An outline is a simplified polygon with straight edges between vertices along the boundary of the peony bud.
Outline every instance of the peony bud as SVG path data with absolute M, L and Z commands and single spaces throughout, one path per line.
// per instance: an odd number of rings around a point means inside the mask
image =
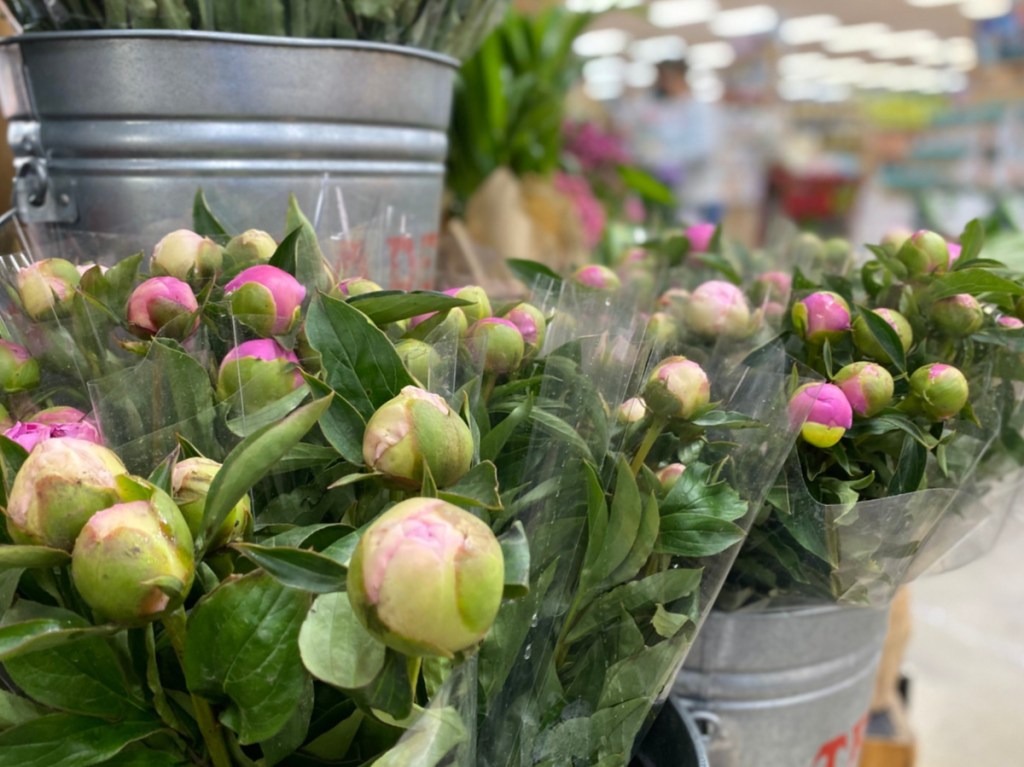
M 862 317 L 858 316 L 853 325 L 853 340 L 857 349 L 863 354 L 885 364 L 891 364 L 893 361 L 876 339 Z M 899 313 L 893 310 L 885 308 L 873 310 L 874 315 L 884 318 L 897 334 L 904 352 L 908 352 L 913 342 L 913 331 L 908 321 Z
M 705 371 L 696 363 L 681 356 L 664 359 L 654 370 L 648 380 L 643 391 L 643 398 L 649 409 L 656 414 L 665 417 L 690 419 L 710 403 L 710 385 Z
M 790 255 L 798 265 L 808 265 L 812 266 L 823 262 L 825 257 L 825 243 L 816 234 L 805 232 L 798 235 L 791 243 L 789 247 Z
M 213 480 L 221 467 L 220 463 L 204 457 L 193 457 L 177 462 L 174 467 L 172 475 L 172 488 L 173 498 L 187 524 L 193 538 L 197 537 L 202 530 L 206 499 Z M 212 536 L 209 546 L 211 550 L 222 547 L 236 540 L 241 540 L 251 528 L 253 523 L 250 500 L 247 494 L 233 507 L 216 533 Z
M 1006 315 L 1008 316 L 1002 316 L 998 318 L 997 323 L 1001 328 L 1011 330 L 1016 330 L 1024 328 L 1024 322 L 1015 317 Z
M 56 407 L 38 412 L 28 422 L 20 422 L 12 425 L 4 431 L 4 435 L 17 443 L 28 452 L 32 451 L 37 444 L 48 439 L 68 437 L 83 440 L 97 444 L 103 444 L 95 424 L 80 411 L 70 407 Z
M 830 271 L 841 274 L 843 274 L 852 261 L 854 256 L 853 248 L 848 240 L 841 238 L 832 238 L 824 242 L 824 259 L 826 268 Z
M 675 319 L 665 312 L 656 312 L 648 318 L 645 334 L 647 340 L 657 347 L 662 348 L 675 343 L 679 336 L 679 328 Z
M 430 384 L 432 372 L 439 369 L 442 364 L 442 360 L 438 352 L 428 343 L 414 339 L 404 339 L 395 344 L 395 350 L 406 368 L 413 377 L 422 384 Z
M 217 388 L 218 397 L 223 401 L 230 401 L 250 412 L 255 412 L 290 393 L 303 384 L 296 355 L 270 339 L 262 339 L 242 343 L 226 354 L 219 368 Z
M 38 364 L 24 347 L 9 341 L 0 340 L 0 387 L 3 391 L 11 393 L 25 391 L 36 387 L 40 380 L 40 372 Z
M 466 335 L 466 344 L 474 361 L 486 372 L 501 374 L 509 373 L 517 369 L 522 361 L 525 351 L 524 339 L 517 326 L 509 320 L 493 317 L 480 320 L 469 328 Z
M 839 369 L 832 382 L 841 389 L 855 412 L 859 415 L 869 417 L 875 415 L 891 403 L 894 391 L 894 381 L 890 373 L 879 364 L 868 362 L 857 362 Z
M 903 228 L 895 228 L 886 233 L 880 244 L 881 246 L 890 256 L 895 257 L 904 244 L 914 235 L 913 231 Z
M 33 319 L 42 319 L 54 314 L 61 316 L 69 308 L 81 279 L 77 268 L 71 263 L 63 259 L 50 258 L 38 261 L 17 272 L 16 283 L 24 310 Z
M 573 274 L 571 280 L 576 284 L 584 288 L 600 291 L 615 292 L 621 287 L 620 278 L 610 269 L 601 265 L 589 265 L 580 268 Z
M 792 289 L 792 277 L 784 272 L 772 271 L 763 273 L 756 278 L 752 287 L 751 294 L 754 302 L 757 306 L 767 302 L 783 302 L 787 301 Z
M 473 302 L 467 306 L 458 307 L 465 315 L 469 325 L 492 315 L 492 309 L 490 301 L 485 291 L 480 286 L 464 286 L 466 287 L 445 290 L 444 294 L 458 299 Z
M 132 332 L 141 338 L 149 338 L 159 333 L 167 337 L 184 339 L 192 335 L 199 326 L 198 305 L 195 295 L 188 284 L 174 277 L 155 277 L 144 281 L 132 292 L 127 305 L 127 320 Z
M 934 363 L 917 369 L 910 378 L 910 389 L 914 402 L 927 417 L 934 421 L 947 420 L 957 415 L 968 403 L 969 387 L 966 378 L 957 368 L 941 363 Z
M 713 280 L 702 284 L 694 290 L 684 309 L 684 318 L 687 327 L 699 335 L 708 338 L 720 337 L 730 339 L 744 338 L 751 333 L 751 314 L 745 295 L 739 288 L 727 281 Z
M 810 444 L 820 448 L 830 447 L 838 443 L 847 429 L 852 426 L 853 413 L 852 408 L 843 391 L 835 385 L 824 383 L 811 383 L 800 387 L 791 398 L 789 404 L 790 421 L 793 428 L 799 428 L 802 438 Z
M 690 251 L 697 253 L 705 253 L 709 251 L 713 238 L 717 228 L 715 224 L 711 223 L 701 223 L 690 226 L 686 229 L 685 233 L 690 245 Z
M 523 338 L 528 356 L 534 354 L 542 348 L 546 334 L 546 319 L 542 311 L 529 303 L 521 303 L 505 314 L 504 318 L 514 324 L 519 330 Z
M 953 337 L 965 337 L 979 330 L 984 322 L 984 313 L 980 304 L 974 297 L 968 294 L 959 294 L 936 301 L 931 310 L 931 319 L 939 330 Z
M 436 333 L 443 336 L 450 336 L 465 337 L 469 326 L 465 313 L 459 308 L 454 308 L 446 311 L 430 313 L 410 318 L 408 336 L 424 340 Z
M 370 280 L 363 277 L 353 277 L 341 280 L 337 285 L 337 290 L 343 297 L 349 298 L 375 292 L 379 292 L 384 289 L 378 284 Z
M 949 256 L 948 258 L 947 269 L 951 271 L 956 261 L 962 256 L 962 246 L 959 244 L 951 242 L 947 242 L 947 247 Z
M 945 239 L 936 233 L 925 230 L 920 230 L 904 243 L 896 254 L 896 258 L 905 265 L 909 273 L 912 277 L 946 270 L 950 259 L 948 247 Z
M 179 510 L 163 491 L 153 488 L 152 498 L 113 505 L 92 515 L 81 530 L 72 553 L 71 573 L 76 588 L 88 605 L 101 617 L 126 626 L 141 626 L 178 607 L 188 593 L 194 576 L 193 539 Z M 172 597 L 163 589 L 170 589 L 177 594 Z
M 399 503 L 378 517 L 364 532 L 349 563 L 347 591 L 355 614 L 367 629 L 392 648 L 406 654 L 450 657 L 475 647 L 489 631 L 500 607 L 504 586 L 504 563 L 500 544 L 486 524 L 468 512 L 438 499 L 415 498 Z
M 455 483 L 470 469 L 474 451 L 473 437 L 467 425 L 440 396 L 412 386 L 405 386 L 399 395 L 382 405 L 371 417 L 366 427 L 363 440 L 363 457 L 369 467 L 401 485 L 415 489 L 422 483 L 425 463 L 438 487 L 446 487 Z
M 657 299 L 657 306 L 662 310 L 666 311 L 681 321 L 684 317 L 685 308 L 690 300 L 692 294 L 688 291 L 680 288 L 669 288 Z
M 224 248 L 224 255 L 235 268 L 251 264 L 265 263 L 269 261 L 277 250 L 278 244 L 274 238 L 264 230 L 250 229 L 232 238 Z
M 301 306 L 306 294 L 306 288 L 285 271 L 271 265 L 259 265 L 247 268 L 226 285 L 225 294 L 230 299 L 233 315 L 263 337 L 284 335 L 290 331 L 301 318 Z
M 35 446 L 17 474 L 9 496 L 6 511 L 8 530 L 15 542 L 48 546 L 70 551 L 82 527 L 93 514 L 122 500 L 116 478 L 128 472 L 117 456 L 107 448 L 84 440 L 66 437 L 45 440 Z
M 627 424 L 636 423 L 642 420 L 646 416 L 647 410 L 646 406 L 642 398 L 638 397 L 634 397 L 627 400 L 618 407 L 616 415 L 616 420 L 621 424 Z
M 809 342 L 815 344 L 823 344 L 825 340 L 836 341 L 850 328 L 850 309 L 846 301 L 838 294 L 826 291 L 817 291 L 795 303 L 792 310 L 792 321 L 798 333 Z
M 675 486 L 687 468 L 683 463 L 673 463 L 665 466 L 658 471 L 656 475 L 663 489 L 668 492 Z
M 195 278 L 207 278 L 215 275 L 221 269 L 223 258 L 223 249 L 211 240 L 189 230 L 179 229 L 165 236 L 154 247 L 150 263 L 150 272 L 156 276 L 170 276 L 187 282 Z

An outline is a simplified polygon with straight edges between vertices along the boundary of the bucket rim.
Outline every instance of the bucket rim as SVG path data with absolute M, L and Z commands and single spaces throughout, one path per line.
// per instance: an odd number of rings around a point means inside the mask
M 81 40 L 133 39 L 230 43 L 242 45 L 307 49 L 323 48 L 334 49 L 363 50 L 422 59 L 454 69 L 460 68 L 460 61 L 448 55 L 414 47 L 371 41 L 289 37 L 192 30 L 141 29 L 137 30 L 102 30 L 31 32 L 0 38 L 0 46 L 25 45 Z

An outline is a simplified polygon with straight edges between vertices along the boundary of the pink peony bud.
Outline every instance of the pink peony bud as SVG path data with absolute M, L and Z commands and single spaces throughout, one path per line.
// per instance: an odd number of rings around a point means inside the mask
M 496 618 L 504 589 L 504 563 L 500 544 L 486 524 L 468 512 L 438 499 L 412 498 L 394 506 L 371 523 L 359 541 L 349 565 L 347 590 L 354 612 L 366 628 L 390 647 L 408 655 L 450 657 L 472 649 L 484 638 Z
M 834 377 L 833 383 L 841 389 L 855 412 L 862 416 L 873 416 L 889 405 L 892 401 L 894 390 L 894 381 L 890 373 L 879 364 L 868 362 L 857 362 L 841 368 Z
M 946 240 L 938 234 L 925 230 L 920 230 L 902 245 L 895 257 L 905 265 L 911 277 L 932 273 L 938 271 L 945 271 L 950 261 L 950 254 Z
M 218 397 L 250 412 L 254 412 L 289 394 L 304 383 L 298 368 L 298 357 L 271 339 L 261 339 L 242 343 L 226 354 L 219 368 L 217 388 Z
M 755 279 L 752 289 L 752 296 L 755 304 L 760 305 L 766 302 L 783 302 L 787 301 L 792 289 L 792 277 L 784 272 L 773 271 L 763 273 Z
M 71 573 L 76 588 L 88 605 L 101 617 L 126 626 L 145 625 L 180 605 L 190 589 L 194 575 L 193 539 L 179 510 L 164 492 L 152 487 L 152 498 L 113 505 L 92 515 L 83 527 L 76 540 L 72 554 Z M 173 585 L 174 597 L 165 591 Z
M 466 318 L 469 325 L 492 315 L 492 309 L 490 301 L 485 291 L 480 286 L 470 286 L 450 289 L 443 291 L 447 295 L 462 300 L 471 301 L 471 304 L 459 308 Z
M 365 463 L 372 469 L 383 474 L 397 484 L 411 488 L 419 487 L 423 480 L 425 464 L 438 487 L 447 487 L 458 481 L 471 467 L 474 450 L 473 436 L 465 422 L 440 396 L 412 386 L 405 386 L 399 395 L 382 405 L 368 421 L 363 439 L 363 455 Z
M 17 272 L 16 283 L 24 310 L 33 319 L 42 319 L 56 315 L 60 316 L 66 313 L 70 306 L 80 282 L 80 275 L 77 268 L 71 262 L 57 258 L 50 258 L 38 261 Z
M 885 364 L 891 364 L 893 361 L 878 342 L 861 316 L 853 322 L 853 342 L 857 349 L 863 354 Z M 873 310 L 874 314 L 883 318 L 897 334 L 904 352 L 908 352 L 913 342 L 913 330 L 906 318 L 896 311 L 886 308 Z
M 947 268 L 951 271 L 956 261 L 962 256 L 962 246 L 959 244 L 951 242 L 947 242 L 947 249 L 949 254 Z
M 3 391 L 11 393 L 25 391 L 36 387 L 40 380 L 40 372 L 38 364 L 24 347 L 9 341 L 0 340 L 0 387 Z
M 811 445 L 822 448 L 830 447 L 838 443 L 847 429 L 852 426 L 853 410 L 843 391 L 835 385 L 824 383 L 811 383 L 800 387 L 791 398 L 789 404 L 790 421 L 794 429 L 799 428 L 802 438 Z
M 56 407 L 41 411 L 33 416 L 29 421 L 16 423 L 4 431 L 5 436 L 21 445 L 26 451 L 31 452 L 36 445 L 48 439 L 69 437 L 102 445 L 100 435 L 94 423 L 79 410 L 69 407 Z
M 246 269 L 226 285 L 225 294 L 230 298 L 233 315 L 263 337 L 284 335 L 290 331 L 301 318 L 301 306 L 307 291 L 294 277 L 283 270 L 269 265 L 257 265 Z
M 680 478 L 686 470 L 686 466 L 681 463 L 673 463 L 665 466 L 658 471 L 656 475 L 662 487 L 666 492 L 671 490 L 678 482 Z
M 694 290 L 684 309 L 684 317 L 687 327 L 699 335 L 708 338 L 720 337 L 730 339 L 744 338 L 751 333 L 751 314 L 745 295 L 736 285 L 720 280 L 712 280 L 704 283 Z
M 643 398 L 649 409 L 660 416 L 674 418 L 691 419 L 710 403 L 710 383 L 704 370 L 696 363 L 681 356 L 666 358 L 654 369 L 643 390 Z
M 967 336 L 979 330 L 984 322 L 984 312 L 978 300 L 969 294 L 959 294 L 939 300 L 932 306 L 930 315 L 937 328 L 948 335 L 958 338 Z
M 845 300 L 836 293 L 825 291 L 817 291 L 795 303 L 792 310 L 792 321 L 798 333 L 810 343 L 821 344 L 826 340 L 836 341 L 851 327 L 851 318 L 849 306 Z
M 643 420 L 647 412 L 646 406 L 642 398 L 638 397 L 634 397 L 627 400 L 618 407 L 616 416 L 619 423 L 625 424 L 636 423 Z
M 691 252 L 702 253 L 708 252 L 717 227 L 711 223 L 700 223 L 688 227 L 685 231 L 686 236 L 690 243 L 690 248 Z
M 934 421 L 947 420 L 954 417 L 966 406 L 969 396 L 969 385 L 961 371 L 954 367 L 940 363 L 934 363 L 919 368 L 911 375 L 910 382 L 911 395 L 914 402 L 927 417 Z
M 903 228 L 894 228 L 885 234 L 880 244 L 883 249 L 891 256 L 895 257 L 904 244 L 915 234 L 912 230 Z
M 534 353 L 542 348 L 546 334 L 546 319 L 542 311 L 529 303 L 521 303 L 505 314 L 504 318 L 515 325 L 519 330 L 523 338 L 528 353 Z
M 1016 330 L 1024 327 L 1024 322 L 1017 318 L 1012 316 L 1003 316 L 998 318 L 997 323 L 1001 328 L 1012 330 Z
M 582 287 L 599 291 L 616 292 L 621 286 L 621 280 L 610 268 L 600 265 L 588 265 L 577 270 L 571 278 L 574 283 Z
M 184 339 L 192 335 L 199 326 L 198 305 L 195 295 L 187 283 L 173 277 L 155 277 L 144 281 L 132 292 L 127 305 L 127 321 L 132 332 L 143 338 L 149 338 L 159 333 L 170 338 Z
M 189 230 L 181 229 L 170 233 L 161 239 L 154 247 L 150 263 L 150 270 L 154 276 L 170 276 L 185 281 L 213 277 L 221 268 L 223 260 L 223 249 L 213 241 Z
M 479 320 L 468 329 L 466 336 L 466 343 L 470 353 L 477 365 L 487 372 L 498 374 L 507 374 L 517 369 L 522 361 L 525 351 L 524 339 L 517 326 L 509 320 L 491 317 Z
M 660 310 L 666 311 L 679 320 L 683 320 L 685 309 L 691 298 L 691 292 L 680 288 L 669 288 L 658 298 L 657 305 Z

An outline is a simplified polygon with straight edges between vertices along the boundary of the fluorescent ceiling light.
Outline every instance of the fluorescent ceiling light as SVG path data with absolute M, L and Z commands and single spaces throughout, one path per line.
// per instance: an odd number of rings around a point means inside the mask
M 779 82 L 777 89 L 779 94 L 784 100 L 791 101 L 811 100 L 815 99 L 821 86 L 816 82 L 811 81 L 789 80 L 784 80 Z
M 787 20 L 782 23 L 779 32 L 781 41 L 786 45 L 795 46 L 820 42 L 828 38 L 832 31 L 839 26 L 839 18 L 826 14 L 817 14 Z
M 881 39 L 870 50 L 875 57 L 888 59 L 909 58 L 930 54 L 943 44 L 930 30 L 919 29 L 891 33 Z
M 591 98 L 598 101 L 611 100 L 618 98 L 622 95 L 624 89 L 622 83 L 606 82 L 598 83 L 586 82 L 584 86 L 584 92 Z
M 867 23 L 842 27 L 833 31 L 824 43 L 824 47 L 828 50 L 835 53 L 846 53 L 869 50 L 890 34 L 889 26 L 879 23 Z
M 688 63 L 692 69 L 704 70 L 725 68 L 731 65 L 735 60 L 735 51 L 729 43 L 722 41 L 717 41 L 695 45 L 690 47 L 688 58 Z
M 578 13 L 599 13 L 607 11 L 614 7 L 616 4 L 615 0 L 566 0 L 566 6 L 567 10 Z
M 700 88 L 693 88 L 692 91 L 695 99 L 702 102 L 717 102 L 723 98 L 725 91 L 725 87 L 722 82 L 716 80 L 705 85 Z
M 925 8 L 938 7 L 948 5 L 953 5 L 961 2 L 964 0 L 906 0 L 907 3 L 912 6 Z
M 955 71 L 949 71 L 944 73 L 945 79 L 945 90 L 954 93 L 963 91 L 967 89 L 969 82 L 967 77 L 963 72 Z
M 707 22 L 713 17 L 718 10 L 717 2 L 713 0 L 657 0 L 650 5 L 648 13 L 649 21 L 654 25 L 660 27 L 676 27 Z
M 945 44 L 946 59 L 951 66 L 960 71 L 971 71 L 978 63 L 977 50 L 974 41 L 967 37 L 960 37 L 947 40 Z
M 825 56 L 819 52 L 792 53 L 780 57 L 777 63 L 777 69 L 782 76 L 790 78 L 806 78 L 811 77 L 822 68 L 827 60 Z
M 961 14 L 969 19 L 978 20 L 1001 17 L 1011 13 L 1013 9 L 1013 0 L 967 0 L 961 4 L 960 9 Z
M 603 29 L 587 32 L 581 35 L 573 42 L 573 52 L 582 57 L 592 57 L 612 55 L 623 52 L 631 37 L 624 31 L 617 29 Z
M 625 75 L 627 62 L 619 57 L 603 57 L 590 60 L 583 67 L 584 78 L 589 82 L 621 81 Z
M 711 20 L 709 27 L 713 34 L 724 37 L 742 37 L 759 35 L 772 32 L 778 25 L 779 20 L 778 13 L 770 5 L 755 5 L 721 11 Z
M 657 79 L 657 69 L 654 64 L 648 62 L 638 61 L 630 64 L 626 69 L 625 80 L 628 85 L 634 88 L 647 88 L 653 85 Z
M 685 55 L 687 46 L 683 38 L 676 35 L 664 35 L 637 40 L 631 44 L 629 49 L 631 56 L 636 60 L 655 63 L 662 61 L 677 59 Z

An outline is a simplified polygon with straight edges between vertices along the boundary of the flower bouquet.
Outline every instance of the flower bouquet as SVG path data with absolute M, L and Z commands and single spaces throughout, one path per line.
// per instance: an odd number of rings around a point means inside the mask
M 258 231 L 213 238 L 182 229 L 167 235 L 151 251 L 106 264 L 78 264 L 50 253 L 10 249 L 2 262 L 4 338 L 0 364 L 8 422 L 0 443 L 4 524 L 0 546 L 0 660 L 3 671 L 0 765 L 24 765 L 42 756 L 55 765 L 252 765 L 621 764 L 683 657 L 792 439 L 779 375 L 654 357 L 643 326 L 635 325 L 633 306 L 586 278 L 538 287 L 531 302 L 495 306 L 479 287 L 441 293 L 384 291 L 363 275 L 339 280 L 326 265 L 312 227 L 293 202 L 281 243 Z M 196 230 L 211 231 L 216 218 L 198 199 Z M 642 392 L 647 404 L 620 404 Z

